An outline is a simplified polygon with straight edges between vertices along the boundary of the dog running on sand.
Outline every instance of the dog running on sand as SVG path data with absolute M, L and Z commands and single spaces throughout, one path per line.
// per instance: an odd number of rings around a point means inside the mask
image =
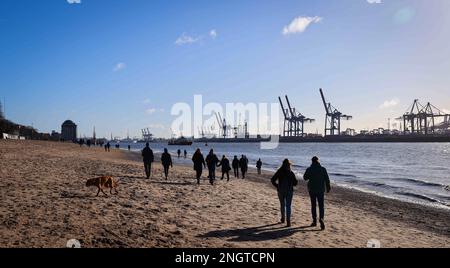
M 90 179 L 86 182 L 86 186 L 89 187 L 94 186 L 98 188 L 98 191 L 96 196 L 99 196 L 100 190 L 104 195 L 108 196 L 107 195 L 103 190 L 104 188 L 108 189 L 109 187 L 111 195 L 114 188 L 115 194 L 118 194 L 117 188 L 118 186 L 118 181 L 114 180 L 114 178 L 110 176 L 102 176 L 100 177 Z

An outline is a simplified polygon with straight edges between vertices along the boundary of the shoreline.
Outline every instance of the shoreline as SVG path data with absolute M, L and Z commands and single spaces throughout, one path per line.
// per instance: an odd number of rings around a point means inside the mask
M 386 199 L 407 204 L 421 206 L 432 209 L 443 210 L 450 213 L 450 206 L 438 202 L 434 203 L 428 203 L 416 201 L 408 200 L 404 200 L 400 198 L 388 195 L 381 192 L 377 192 L 368 190 L 348 185 L 348 186 L 337 183 L 332 181 L 331 183 L 334 188 L 339 188 L 342 190 L 354 191 L 359 193 Z M 140 155 L 138 151 L 129 151 L 126 149 L 122 149 L 125 153 L 138 154 L 132 158 L 133 160 L 140 161 Z M 269 176 L 273 175 L 276 170 L 272 170 L 268 168 L 262 168 L 262 175 Z M 184 163 L 177 163 L 178 165 L 182 165 L 186 167 L 191 167 L 191 165 Z M 256 168 L 250 165 L 249 170 L 256 172 Z M 155 152 L 155 158 L 160 156 L 161 152 Z M 298 180 L 303 182 L 303 177 L 297 176 Z M 191 154 L 188 157 L 186 161 L 190 161 Z M 172 155 L 173 159 L 176 159 L 176 156 Z M 304 174 L 298 173 L 302 176 Z
M 430 220 L 434 221 L 438 221 L 443 215 L 447 215 L 445 222 L 449 223 L 447 227 L 443 228 L 429 225 L 420 219 L 415 219 L 409 216 L 408 220 L 414 221 L 413 226 L 417 225 L 439 234 L 447 234 L 450 238 L 450 207 L 442 205 L 436 206 L 424 203 L 416 203 L 403 200 L 393 197 L 385 196 L 380 194 L 368 192 L 363 190 L 350 187 L 347 187 L 331 182 L 333 194 L 332 198 L 326 198 L 326 202 L 332 202 L 336 203 L 342 201 L 348 202 L 358 206 L 362 206 L 359 201 L 364 200 L 364 205 L 371 205 L 374 203 L 384 204 L 376 211 L 382 216 L 391 220 L 402 221 L 408 214 L 399 213 L 396 211 L 389 212 L 388 208 L 395 208 L 395 210 L 405 210 L 423 212 L 424 210 L 429 212 L 431 216 Z M 262 169 L 261 176 L 256 175 L 256 167 L 249 167 L 250 173 L 248 179 L 257 183 L 264 184 L 269 187 L 272 187 L 270 179 L 274 172 L 269 170 Z M 306 182 L 298 176 L 299 185 L 294 190 L 294 194 L 298 195 L 300 194 L 307 195 Z M 138 151 L 128 151 L 123 148 L 124 154 L 130 154 L 132 160 L 137 161 L 141 161 L 141 157 Z M 173 165 L 180 165 L 186 168 L 192 168 L 191 165 L 184 163 L 177 163 Z M 159 158 L 161 153 L 155 153 L 155 159 Z M 220 177 L 219 168 L 216 172 L 216 176 Z M 207 175 L 207 171 L 203 170 L 203 177 Z M 172 155 L 173 161 L 178 158 Z M 354 200 L 358 200 L 358 204 L 354 204 Z M 194 179 L 194 172 L 191 177 Z M 230 178 L 232 177 L 230 171 Z
M 108 154 L 101 148 L 80 148 L 74 144 L 30 141 L 0 141 L 0 191 L 3 205 L 0 209 L 0 247 L 64 247 L 68 239 L 79 239 L 84 247 L 106 247 L 171 248 L 188 247 L 199 248 L 210 247 L 253 248 L 272 247 L 277 248 L 296 247 L 365 247 L 369 239 L 378 239 L 383 247 L 448 247 L 450 243 L 450 214 L 447 210 L 398 201 L 336 186 L 326 198 L 326 219 L 327 229 L 323 231 L 307 227 L 311 222 L 306 185 L 301 179 L 293 202 L 293 225 L 290 229 L 278 224 L 279 206 L 275 191 L 268 180 L 271 173 L 263 172 L 262 176 L 257 176 L 252 168 L 246 180 L 232 178 L 229 182 L 218 180 L 215 186 L 208 185 L 204 172 L 201 186 L 196 185 L 192 166 L 179 164 L 175 156 L 168 182 L 163 179 L 160 163 L 153 165 L 154 175 L 149 181 L 144 178 L 140 154 L 114 149 Z M 111 175 L 120 179 L 119 196 L 95 197 L 96 190 L 85 186 L 86 179 L 101 175 Z
M 333 157 L 324 160 L 325 165 L 328 169 L 330 173 L 330 177 L 335 184 L 341 187 L 364 192 L 375 195 L 405 202 L 446 209 L 450 209 L 449 196 L 449 192 L 444 190 L 447 174 L 441 171 L 449 168 L 439 167 L 439 173 L 434 174 L 434 167 L 426 167 L 422 165 L 418 166 L 417 174 L 412 170 L 407 168 L 409 164 L 404 161 L 398 167 L 387 164 L 388 165 L 378 164 L 372 159 L 366 163 L 370 162 L 374 164 L 372 168 L 362 162 L 361 167 L 368 172 L 364 172 L 355 164 L 348 164 L 357 161 L 353 158 L 347 159 L 345 155 L 339 154 L 339 158 Z M 275 158 L 281 162 L 283 155 L 283 150 L 272 153 L 258 152 L 254 153 L 254 148 L 243 146 L 241 152 L 239 145 L 228 145 L 224 147 L 220 144 L 211 144 L 208 148 L 202 147 L 205 154 L 209 148 L 214 148 L 222 154 L 224 153 L 229 156 L 244 153 L 248 153 L 252 164 L 249 166 L 253 167 L 258 157 L 265 159 L 263 171 L 275 172 L 279 165 Z M 308 166 L 309 159 L 302 153 L 296 156 L 295 151 L 287 149 L 286 154 L 292 161 L 299 164 L 294 165 L 293 170 L 300 177 Z M 156 150 L 164 148 L 165 144 L 154 144 Z M 316 152 L 310 147 L 305 147 L 309 154 L 316 154 Z M 172 154 L 176 154 L 176 149 L 181 147 L 168 147 Z M 132 148 L 139 150 L 144 145 L 132 145 Z M 318 147 L 319 154 L 324 153 L 324 148 Z M 345 151 L 350 147 L 338 147 Z M 442 166 L 443 162 L 439 162 L 436 166 Z M 192 147 L 187 150 L 192 153 Z M 379 161 L 386 161 L 380 158 Z M 190 164 L 190 160 L 186 163 Z M 393 168 L 392 172 L 389 168 Z

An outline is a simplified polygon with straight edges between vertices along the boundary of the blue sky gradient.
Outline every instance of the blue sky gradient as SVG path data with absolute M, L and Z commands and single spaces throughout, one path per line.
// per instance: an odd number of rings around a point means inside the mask
M 322 132 L 324 115 L 318 89 L 324 88 L 327 98 L 345 113 L 352 114 L 355 118 L 343 126 L 359 129 L 387 126 L 387 118 L 399 117 L 417 97 L 423 102 L 430 101 L 439 108 L 450 110 L 450 0 L 385 0 L 380 4 L 370 4 L 367 0 L 263 1 L 238 0 L 214 1 L 82 0 L 80 4 L 70 4 L 65 0 L 1 0 L 0 5 L 0 98 L 6 98 L 6 114 L 9 119 L 27 125 L 33 125 L 41 131 L 59 130 L 61 122 L 70 118 L 79 125 L 80 133 L 89 136 L 95 124 L 98 136 L 125 136 L 128 128 L 132 136 L 138 135 L 141 128 L 149 126 L 157 136 L 170 136 L 169 127 L 174 118 L 169 112 L 175 102 L 193 102 L 193 94 L 203 94 L 204 102 L 276 102 L 278 95 L 288 94 L 295 105 L 304 114 L 318 120 L 307 128 L 311 132 Z M 302 32 L 283 35 L 283 28 L 299 17 L 316 17 L 322 20 L 311 24 Z M 193 42 L 180 45 L 175 43 L 183 34 L 192 38 Z M 217 36 L 209 35 L 212 30 L 216 30 Z

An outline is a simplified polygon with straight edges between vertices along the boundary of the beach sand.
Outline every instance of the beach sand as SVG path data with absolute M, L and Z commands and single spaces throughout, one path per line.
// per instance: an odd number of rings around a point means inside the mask
M 303 182 L 297 187 L 293 202 L 293 226 L 289 228 L 277 223 L 279 219 L 279 205 L 275 189 L 269 183 L 270 174 L 256 175 L 254 170 L 250 171 L 249 180 L 233 179 L 229 182 L 219 180 L 215 186 L 211 186 L 205 179 L 200 186 L 196 185 L 193 168 L 176 163 L 168 181 L 163 180 L 161 167 L 158 162 L 153 167 L 154 175 L 151 180 L 144 179 L 143 166 L 138 154 L 117 150 L 107 153 L 101 148 L 82 148 L 73 144 L 31 141 L 10 141 L 0 140 L 0 247 L 65 247 L 68 239 L 78 239 L 84 247 L 305 247 L 365 247 L 369 239 L 378 239 L 383 247 L 450 247 L 450 210 L 440 209 L 402 202 L 343 188 L 335 187 L 326 198 L 326 231 L 307 227 L 311 223 L 309 198 Z M 97 189 L 84 187 L 86 180 L 99 175 L 110 175 L 120 178 L 119 196 L 95 197 Z

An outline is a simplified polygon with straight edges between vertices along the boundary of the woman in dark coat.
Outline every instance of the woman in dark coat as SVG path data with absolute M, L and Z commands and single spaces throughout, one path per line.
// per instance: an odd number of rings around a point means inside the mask
M 198 184 L 200 184 L 200 180 L 202 173 L 204 167 L 206 167 L 206 163 L 205 162 L 204 157 L 201 152 L 200 149 L 197 149 L 192 158 L 193 163 L 194 165 L 194 169 L 196 172 L 197 185 Z
M 285 159 L 281 167 L 274 175 L 271 180 L 272 184 L 277 188 L 278 195 L 280 203 L 281 217 L 281 223 L 284 223 L 287 219 L 287 226 L 290 227 L 291 225 L 291 206 L 293 197 L 294 185 L 295 187 L 298 183 L 295 175 L 291 169 L 291 164 L 289 160 Z

